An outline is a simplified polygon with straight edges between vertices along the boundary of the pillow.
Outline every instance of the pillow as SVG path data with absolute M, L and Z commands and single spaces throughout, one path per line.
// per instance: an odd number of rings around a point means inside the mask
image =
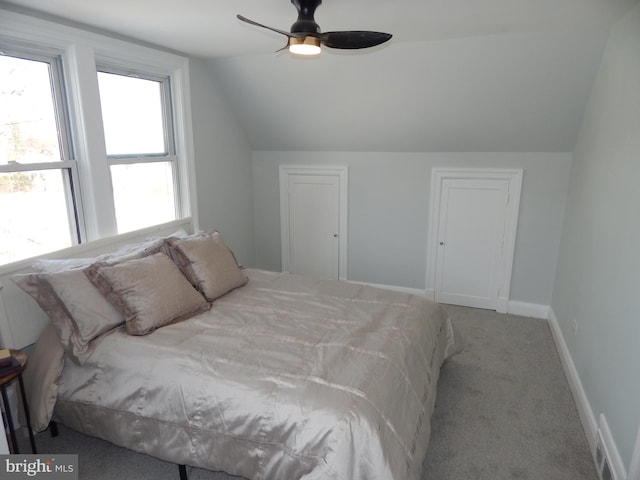
M 244 285 L 249 281 L 240 268 L 233 254 L 224 242 L 219 232 L 215 231 L 181 238 L 169 238 L 165 240 L 165 249 L 194 287 L 210 302 L 236 288 Z
M 209 309 L 210 305 L 192 286 L 169 257 L 163 251 L 149 256 L 116 264 L 97 263 L 84 270 L 86 275 L 102 293 L 124 316 L 128 333 L 132 335 L 145 335 L 164 325 L 186 319 Z
M 151 237 L 136 243 L 124 245 L 114 252 L 100 255 L 96 257 L 70 258 L 50 259 L 44 258 L 36 260 L 32 266 L 37 271 L 43 273 L 54 273 L 59 271 L 77 268 L 85 268 L 96 262 L 115 262 L 144 256 L 158 252 L 165 237 Z M 183 229 L 179 229 L 169 237 L 183 237 L 189 234 Z
M 64 270 L 79 268 L 84 268 L 90 265 L 96 261 L 96 258 L 84 257 L 82 258 L 71 258 L 51 259 L 43 258 L 35 261 L 32 266 L 37 272 L 46 273 L 52 273 Z
M 126 322 L 121 313 L 109 302 L 85 275 L 84 270 L 98 260 L 104 262 L 119 262 L 141 257 L 160 251 L 164 240 L 156 238 L 124 247 L 114 253 L 109 253 L 93 258 L 39 259 L 33 266 L 44 273 L 38 274 L 15 275 L 11 278 L 17 285 L 32 296 L 49 317 L 57 332 L 63 347 L 73 361 L 82 365 L 91 354 L 97 338 Z
M 113 307 L 87 278 L 82 269 L 74 269 L 48 274 L 27 274 L 15 275 L 11 278 L 20 288 L 33 297 L 49 318 L 58 335 L 58 340 L 64 349 L 75 362 L 82 365 L 91 354 L 94 346 L 93 341 L 103 334 L 124 323 L 123 315 Z
M 29 365 L 23 374 L 24 385 L 29 409 L 31 424 L 34 431 L 39 432 L 47 428 L 51 418 L 57 398 L 58 388 L 57 380 L 62 372 L 64 364 L 64 349 L 59 341 L 54 327 L 50 324 L 43 331 L 29 355 Z M 19 402 L 21 423 L 26 425 L 22 408 L 22 402 Z
M 43 275 L 66 308 L 73 326 L 73 333 L 70 339 L 72 354 L 82 364 L 92 351 L 92 342 L 103 334 L 123 324 L 124 320 L 121 313 L 114 307 L 88 279 L 81 268 Z

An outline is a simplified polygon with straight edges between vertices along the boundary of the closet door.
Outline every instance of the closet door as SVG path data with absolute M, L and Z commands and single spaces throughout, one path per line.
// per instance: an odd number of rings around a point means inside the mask
M 283 271 L 322 278 L 337 279 L 346 277 L 346 261 L 343 257 L 346 253 L 346 209 L 346 195 L 343 184 L 346 180 L 341 173 L 316 167 L 312 169 L 299 167 L 281 167 L 281 214 L 282 236 L 282 259 Z
M 427 274 L 427 293 L 431 292 L 436 302 L 489 309 L 505 312 L 507 308 L 516 232 L 522 174 L 520 170 L 500 170 L 434 169 L 432 181 L 432 203 Z
M 500 260 L 505 231 L 505 224 L 508 193 L 508 182 L 490 179 L 446 179 L 442 184 L 436 274 L 436 286 L 435 297 L 437 302 L 491 309 L 495 310 L 497 305 L 500 271 Z

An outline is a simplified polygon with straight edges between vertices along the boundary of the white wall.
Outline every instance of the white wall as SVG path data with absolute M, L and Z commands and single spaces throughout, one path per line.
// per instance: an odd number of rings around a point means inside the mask
M 623 464 L 629 466 L 640 419 L 640 382 L 637 375 L 640 362 L 640 82 L 640 4 L 617 23 L 611 33 L 583 120 L 574 156 L 552 305 L 593 413 L 597 418 L 601 412 L 606 416 Z M 578 335 L 574 336 L 570 327 L 573 317 L 578 321 Z
M 524 168 L 524 175 L 518 236 L 516 246 L 511 291 L 512 300 L 543 305 L 550 304 L 571 160 L 571 155 L 563 153 L 377 153 L 355 152 L 288 152 L 254 151 L 253 156 L 253 169 L 256 263 L 258 267 L 275 270 L 281 269 L 278 164 L 349 165 L 349 222 L 348 279 L 352 280 L 421 289 L 425 288 L 431 168 L 436 167 L 491 167 Z
M 198 227 L 203 230 L 216 229 L 220 231 L 228 245 L 232 248 L 240 263 L 251 266 L 255 260 L 253 224 L 253 191 L 251 173 L 251 148 L 245 135 L 214 82 L 207 62 L 191 58 L 189 62 L 191 86 L 194 148 L 195 152 L 195 170 L 198 202 Z

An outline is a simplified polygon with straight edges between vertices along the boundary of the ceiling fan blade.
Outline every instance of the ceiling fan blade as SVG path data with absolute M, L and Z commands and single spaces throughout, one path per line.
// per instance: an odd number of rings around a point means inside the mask
M 387 33 L 368 31 L 335 31 L 333 32 L 327 32 L 320 34 L 321 43 L 329 48 L 344 49 L 359 49 L 372 47 L 383 43 L 391 39 L 392 35 Z
M 261 24 L 255 21 L 249 19 L 239 14 L 236 17 L 240 20 L 251 25 L 252 25 L 267 29 L 272 31 L 286 36 L 290 38 L 291 37 L 299 38 L 302 35 L 298 34 L 289 32 Z

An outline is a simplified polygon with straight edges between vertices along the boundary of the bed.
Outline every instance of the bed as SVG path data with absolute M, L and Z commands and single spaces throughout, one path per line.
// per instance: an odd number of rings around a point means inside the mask
M 26 382 L 35 428 L 41 431 L 51 419 L 84 433 L 175 463 L 224 472 L 252 479 L 361 479 L 418 480 L 427 448 L 440 366 L 461 347 L 453 325 L 439 306 L 419 296 L 355 284 L 252 269 L 241 269 L 216 231 L 194 235 L 172 236 L 114 255 L 39 265 L 39 271 L 12 278 L 48 312 L 52 323 L 44 330 L 31 356 Z M 52 309 L 52 301 L 65 308 Z

